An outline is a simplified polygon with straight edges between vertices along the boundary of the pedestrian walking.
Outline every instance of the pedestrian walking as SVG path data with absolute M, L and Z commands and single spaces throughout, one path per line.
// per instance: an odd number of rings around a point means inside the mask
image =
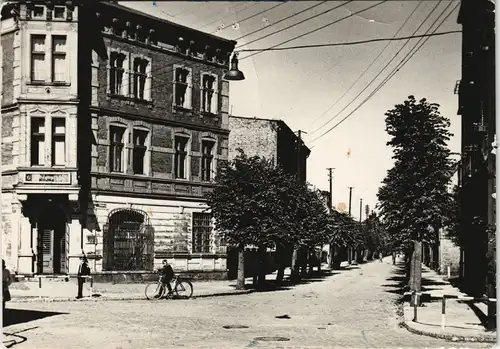
M 6 305 L 6 302 L 11 300 L 11 294 L 10 296 L 9 286 L 12 282 L 12 278 L 10 272 L 6 267 L 5 261 L 2 258 L 2 287 L 3 291 L 2 302 L 2 310 L 4 313 Z
M 381 264 L 383 261 L 383 255 L 380 251 L 379 256 L 379 260 Z
M 80 263 L 77 276 L 78 286 L 78 293 L 76 298 L 79 299 L 83 298 L 83 285 L 85 282 L 87 274 L 88 275 L 90 275 L 90 268 L 88 265 L 88 261 L 85 255 L 84 255 L 80 257 Z

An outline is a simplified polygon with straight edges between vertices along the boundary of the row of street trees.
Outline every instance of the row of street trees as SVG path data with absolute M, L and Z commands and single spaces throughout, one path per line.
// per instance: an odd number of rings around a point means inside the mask
M 238 275 L 237 288 L 245 288 L 244 261 L 244 247 L 257 247 L 261 257 L 268 248 L 275 248 L 278 264 L 277 282 L 282 281 L 285 267 L 291 265 L 291 282 L 297 282 L 307 271 L 307 266 L 311 272 L 317 247 L 326 244 L 334 244 L 338 246 L 369 246 L 379 250 L 384 240 L 381 235 L 376 216 L 363 225 L 356 222 L 347 214 L 334 211 L 330 212 L 323 200 L 319 191 L 311 189 L 309 185 L 298 181 L 296 177 L 289 174 L 269 160 L 255 156 L 249 157 L 241 150 L 233 160 L 219 164 L 215 189 L 206 195 L 207 200 L 215 221 L 215 227 L 224 237 L 229 245 L 238 248 Z M 265 278 L 265 269 L 259 268 L 258 284 L 263 285 Z M 284 260 L 291 255 L 291 261 Z M 378 233 L 371 234 L 372 229 Z
M 406 269 L 412 291 L 421 292 L 421 279 L 422 243 L 433 245 L 439 238 L 439 229 L 456 224 L 455 203 L 453 194 L 448 188 L 458 163 L 451 158 L 452 154 L 447 144 L 452 135 L 449 131 L 450 121 L 439 113 L 438 104 L 430 103 L 425 99 L 418 101 L 411 95 L 404 103 L 397 105 L 386 113 L 386 131 L 392 137 L 387 144 L 393 148 L 394 165 L 388 172 L 378 193 L 379 206 L 384 225 L 392 248 L 404 251 L 407 258 Z

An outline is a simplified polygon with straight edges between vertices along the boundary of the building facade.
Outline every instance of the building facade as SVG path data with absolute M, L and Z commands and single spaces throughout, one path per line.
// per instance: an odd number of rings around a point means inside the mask
M 310 154 L 310 150 L 298 136 L 290 129 L 286 123 L 281 120 L 229 116 L 229 126 L 230 130 L 229 143 L 229 158 L 232 159 L 238 155 L 238 149 L 242 149 L 247 156 L 259 156 L 272 161 L 276 166 L 280 166 L 287 172 L 298 177 L 301 181 L 305 182 L 307 178 L 306 174 L 307 168 L 307 159 Z
M 216 232 L 203 196 L 211 188 L 218 162 L 228 158 L 229 116 L 229 83 L 222 78 L 236 43 L 159 19 L 114 3 L 98 2 L 76 6 L 67 1 L 50 4 L 43 2 L 19 3 L 7 6 L 2 11 L 3 82 L 2 117 L 3 124 L 2 145 L 2 207 L 3 253 L 10 267 L 22 274 L 72 274 L 77 271 L 79 255 L 86 254 L 95 273 L 103 275 L 130 274 L 149 274 L 164 259 L 168 259 L 177 271 L 212 273 L 222 277 L 226 272 L 226 248 Z
M 495 184 L 495 109 L 495 22 L 494 4 L 488 0 L 462 0 L 458 21 L 462 26 L 462 76 L 459 86 L 459 107 L 458 114 L 462 116 L 462 156 L 459 185 L 460 191 L 460 212 L 463 246 L 461 261 L 461 275 L 464 281 L 465 291 L 473 295 L 483 295 L 487 290 L 487 279 L 492 279 L 488 274 L 488 259 L 495 261 L 493 243 L 489 239 L 488 232 L 495 222 L 495 200 L 493 195 L 496 191 Z M 495 292 L 491 289 L 487 292 L 493 297 Z

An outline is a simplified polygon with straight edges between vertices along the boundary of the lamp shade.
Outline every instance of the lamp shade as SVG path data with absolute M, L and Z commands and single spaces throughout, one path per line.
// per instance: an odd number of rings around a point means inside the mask
M 245 79 L 243 72 L 241 72 L 238 68 L 238 59 L 236 54 L 234 54 L 231 60 L 231 66 L 229 71 L 225 74 L 224 79 L 232 81 L 240 81 Z

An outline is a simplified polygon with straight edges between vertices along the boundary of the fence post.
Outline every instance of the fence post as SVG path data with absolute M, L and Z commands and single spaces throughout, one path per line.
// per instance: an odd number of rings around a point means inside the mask
M 417 310 L 418 300 L 419 294 L 415 291 L 413 291 L 414 296 L 414 300 L 413 304 L 414 308 L 414 315 L 413 322 L 417 322 Z
M 442 302 L 442 307 L 441 324 L 441 328 L 444 332 L 446 320 L 446 295 L 443 295 Z
M 41 288 L 42 287 L 41 278 L 40 276 L 39 278 L 39 288 Z

